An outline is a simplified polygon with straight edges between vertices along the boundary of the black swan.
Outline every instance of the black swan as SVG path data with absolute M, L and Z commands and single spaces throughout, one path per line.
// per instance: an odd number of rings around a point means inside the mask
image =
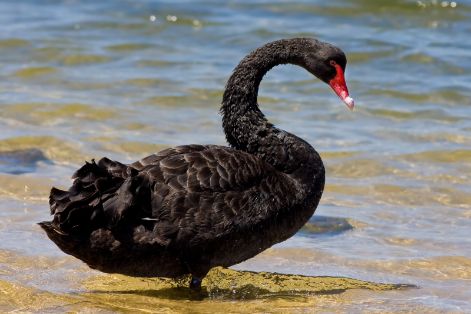
M 333 45 L 309 38 L 295 38 L 275 41 L 258 48 L 245 57 L 235 69 L 226 86 L 222 101 L 221 111 L 224 131 L 230 147 L 211 145 L 187 145 L 166 149 L 129 165 L 103 158 L 98 162 L 87 163 L 73 174 L 73 184 L 67 192 L 52 187 L 49 203 L 53 221 L 38 223 L 61 250 L 82 260 L 92 268 L 105 272 L 145 277 L 177 277 L 191 273 L 190 289 L 200 289 L 201 281 L 212 267 L 220 266 L 227 267 L 241 262 L 294 235 L 314 213 L 323 192 L 325 177 L 324 167 L 320 157 L 311 145 L 294 135 L 273 126 L 258 108 L 257 99 L 259 85 L 264 75 L 274 66 L 288 63 L 301 66 L 331 87 L 351 110 L 355 106 L 345 83 L 344 74 L 347 60 L 343 52 Z

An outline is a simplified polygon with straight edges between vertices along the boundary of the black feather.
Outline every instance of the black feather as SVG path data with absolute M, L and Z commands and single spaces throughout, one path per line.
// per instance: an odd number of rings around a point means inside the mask
M 309 39 L 291 39 L 270 43 L 252 53 L 242 60 L 227 83 L 222 105 L 223 125 L 227 139 L 233 148 L 211 145 L 189 145 L 166 149 L 129 165 L 103 158 L 98 162 L 87 163 L 73 174 L 74 181 L 68 192 L 52 188 L 50 196 L 50 206 L 54 221 L 39 223 L 47 234 L 63 251 L 85 261 L 90 267 L 106 272 L 120 273 L 135 276 L 157 276 L 174 277 L 189 273 L 198 278 L 204 277 L 211 267 L 229 266 L 243 261 L 296 233 L 313 214 L 321 197 L 324 185 L 324 167 L 318 154 L 307 142 L 270 124 L 258 108 L 256 100 L 259 84 L 264 74 L 273 66 L 283 63 L 294 63 L 310 70 L 309 65 L 325 55 L 326 48 L 338 53 L 338 48 Z

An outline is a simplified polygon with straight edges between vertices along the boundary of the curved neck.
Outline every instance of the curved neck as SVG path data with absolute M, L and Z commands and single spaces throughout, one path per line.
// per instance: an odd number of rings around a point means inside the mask
M 223 117 L 223 126 L 227 140 L 232 147 L 256 155 L 271 164 L 277 169 L 286 173 L 296 172 L 302 165 L 306 171 L 306 165 L 319 164 L 320 158 L 313 148 L 306 142 L 294 135 L 274 127 L 265 117 L 258 107 L 257 100 L 259 85 L 264 75 L 273 67 L 277 65 L 289 63 L 303 66 L 303 59 L 302 52 L 299 48 L 303 39 L 292 39 L 272 42 L 254 51 L 244 58 L 236 68 L 227 83 L 223 98 L 221 110 Z
M 272 68 L 280 64 L 293 63 L 299 64 L 300 56 L 296 57 L 296 50 L 290 49 L 289 40 L 280 40 L 266 45 L 254 51 L 245 57 L 234 70 L 227 83 L 223 98 L 221 110 L 223 117 L 223 127 L 228 141 L 230 145 L 238 149 L 247 150 L 248 138 L 255 135 L 253 132 L 260 128 L 272 128 L 258 107 L 257 100 L 259 85 L 264 75 Z

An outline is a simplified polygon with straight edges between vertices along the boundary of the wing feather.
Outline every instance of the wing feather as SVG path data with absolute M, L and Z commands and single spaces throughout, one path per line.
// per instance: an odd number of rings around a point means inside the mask
M 104 228 L 119 236 L 119 242 L 138 241 L 138 246 L 158 245 L 177 250 L 195 249 L 199 246 L 210 245 L 210 241 L 239 232 L 248 232 L 259 223 L 275 217 L 284 209 L 292 208 L 294 198 L 280 196 L 300 194 L 293 180 L 256 156 L 231 148 L 213 145 L 188 145 L 167 149 L 146 157 L 130 165 L 126 165 L 104 158 L 97 163 L 87 163 L 74 174 L 75 181 L 67 193 L 53 188 L 51 192 L 51 210 L 54 215 L 54 223 L 65 232 L 85 233 Z M 123 228 L 134 231 L 126 233 L 120 232 Z M 125 239 L 129 235 L 132 239 Z
M 169 246 L 182 247 L 186 245 L 193 245 L 223 236 L 244 225 L 253 226 L 277 213 L 280 209 L 289 207 L 288 200 L 274 199 L 272 194 L 285 195 L 286 190 L 294 189 L 292 180 L 259 158 L 244 152 L 226 147 L 211 145 L 188 145 L 165 150 L 145 158 L 133 165 L 146 175 L 153 188 L 151 195 L 152 216 L 154 223 L 154 233 L 160 238 L 159 243 L 165 243 Z

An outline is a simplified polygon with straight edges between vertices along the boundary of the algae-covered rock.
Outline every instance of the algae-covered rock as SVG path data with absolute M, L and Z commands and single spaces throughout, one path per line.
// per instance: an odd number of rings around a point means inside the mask
M 340 293 L 352 289 L 366 289 L 376 291 L 385 291 L 405 288 L 409 285 L 378 283 L 343 277 L 332 277 L 322 276 L 316 277 L 308 276 L 262 272 L 238 271 L 219 267 L 211 270 L 203 281 L 202 297 L 207 297 L 215 299 L 224 299 L 228 298 L 239 299 L 262 299 L 267 297 L 278 296 L 298 295 L 302 296 Z M 84 284 L 87 290 L 98 292 L 113 292 L 149 295 L 168 298 L 183 297 L 189 293 L 188 285 L 189 277 L 176 280 L 164 278 L 136 278 L 119 275 L 105 275 L 89 279 Z

